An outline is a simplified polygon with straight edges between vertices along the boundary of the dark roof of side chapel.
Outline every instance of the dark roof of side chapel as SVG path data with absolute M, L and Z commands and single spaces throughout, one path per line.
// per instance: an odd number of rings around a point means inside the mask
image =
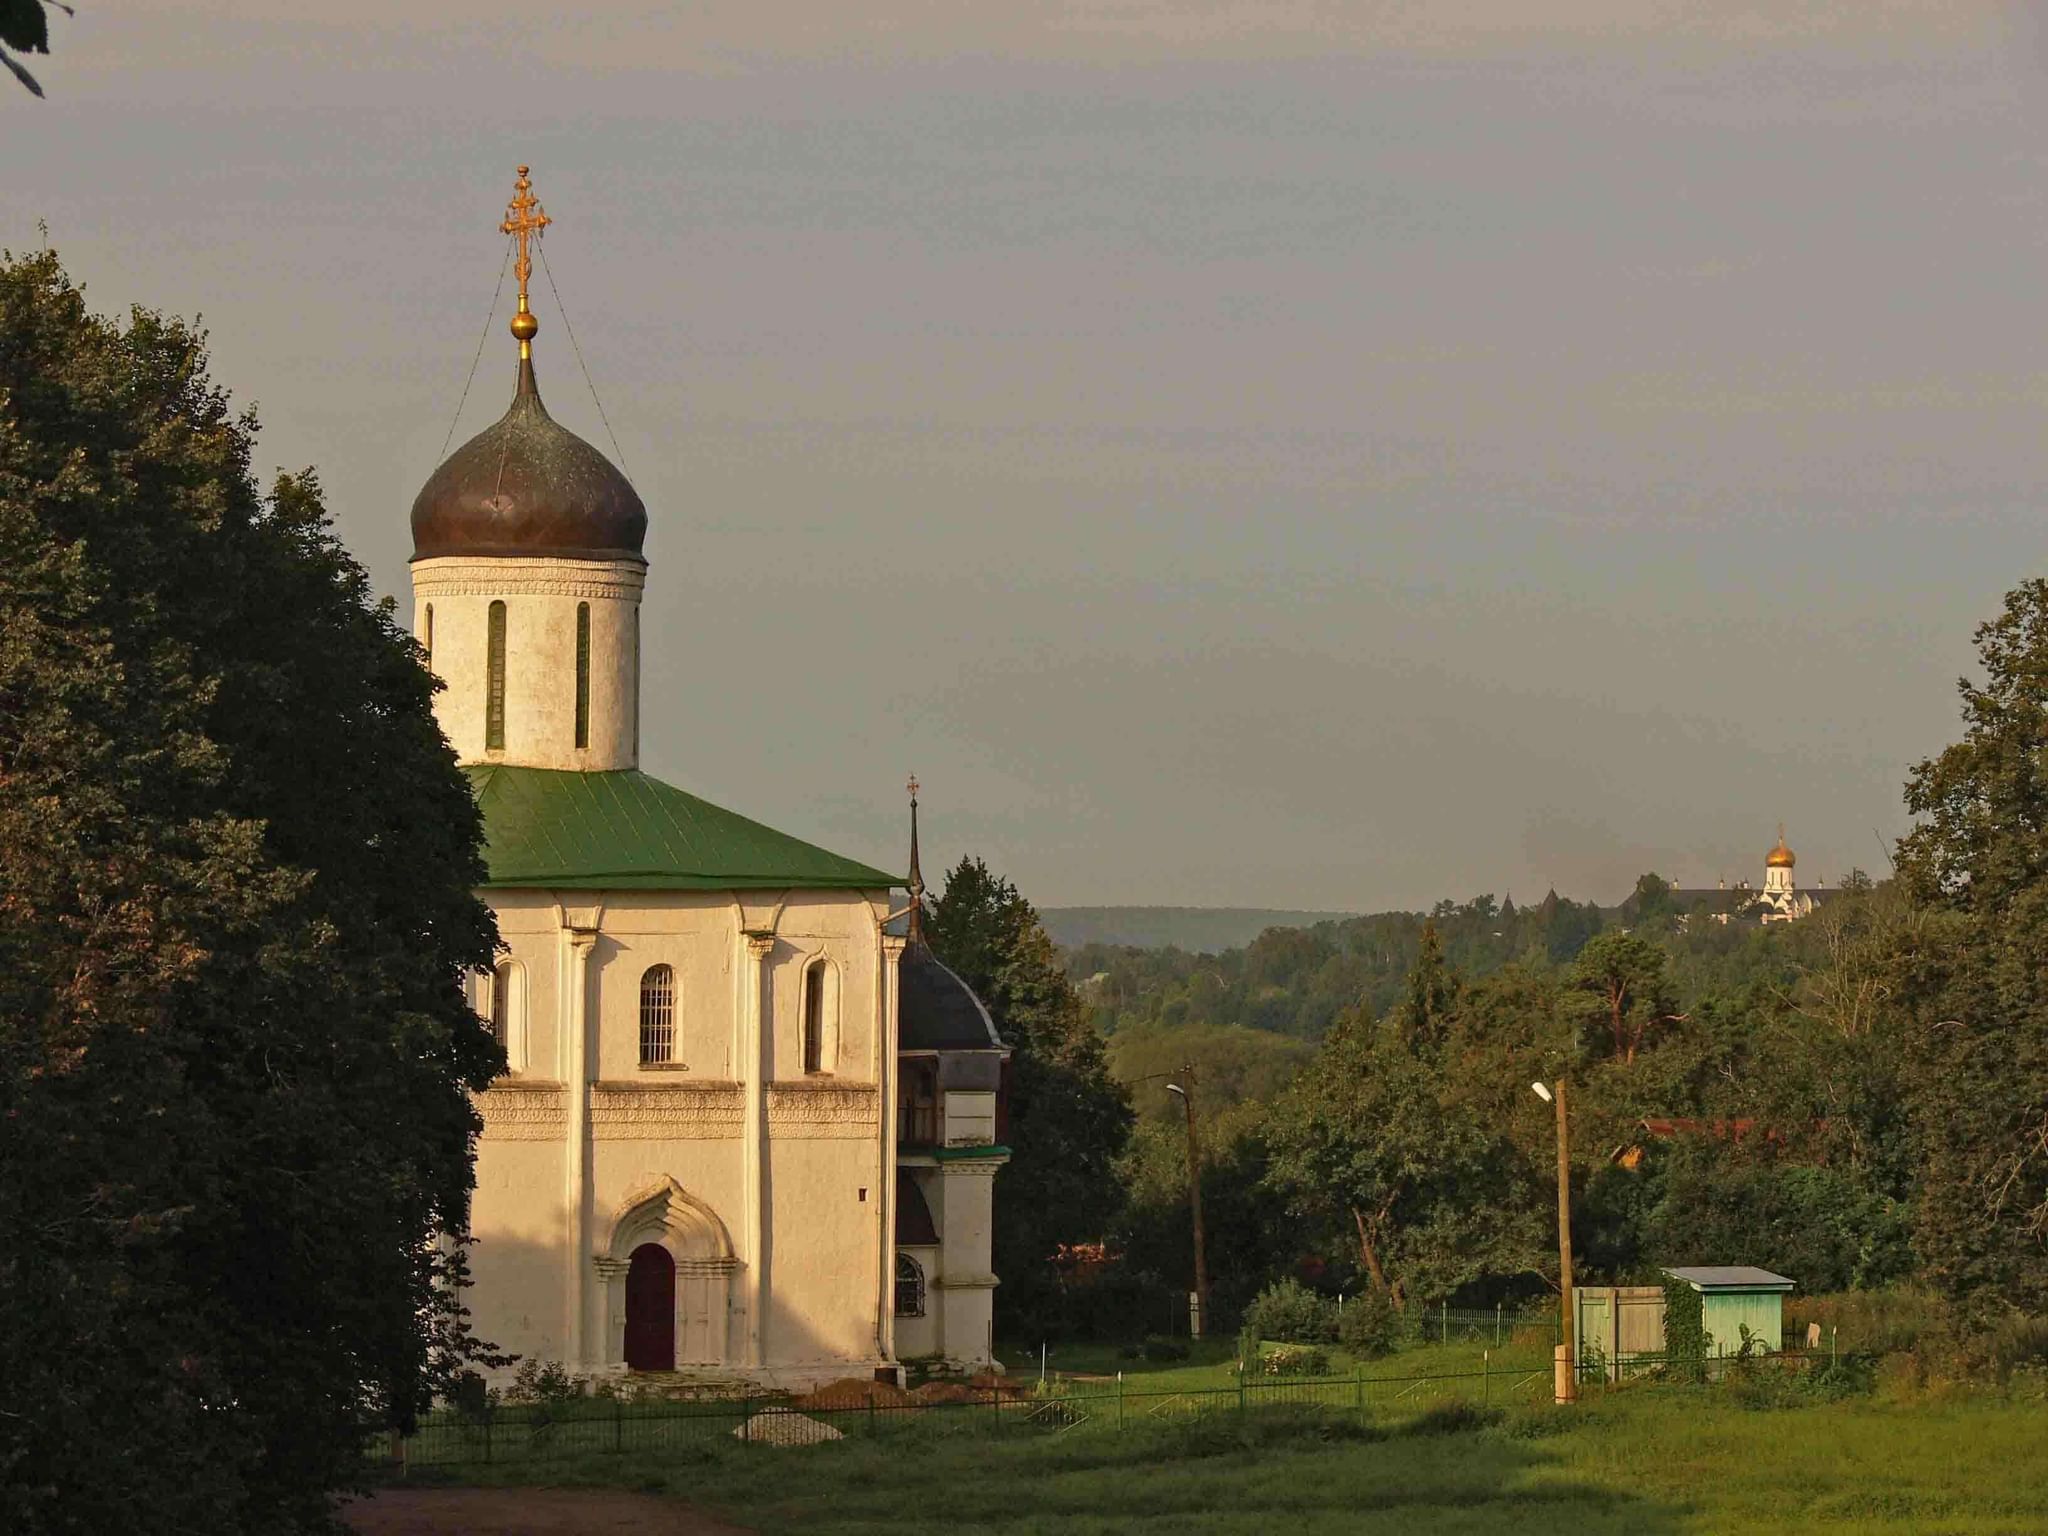
M 414 502 L 411 513 L 415 561 L 444 556 L 536 555 L 575 559 L 640 560 L 647 526 L 646 507 L 623 474 L 598 450 L 554 421 L 543 408 L 530 358 L 522 359 L 512 405 L 499 421 L 460 447 L 434 472 Z
M 937 1247 L 939 1242 L 936 1226 L 927 1201 L 916 1179 L 909 1177 L 899 1177 L 896 1186 L 897 1199 L 895 1241 L 898 1246 Z
M 942 963 L 921 938 L 913 938 L 905 947 L 899 963 L 899 1050 L 1005 1050 L 989 1012 L 963 979 Z

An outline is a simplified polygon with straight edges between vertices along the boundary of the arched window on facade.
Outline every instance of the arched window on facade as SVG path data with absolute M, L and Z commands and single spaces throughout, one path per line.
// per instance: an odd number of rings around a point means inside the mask
M 920 1263 L 909 1254 L 899 1253 L 896 1260 L 894 1313 L 899 1317 L 921 1317 L 925 1315 L 926 1284 L 924 1271 Z
M 497 964 L 489 977 L 483 1013 L 486 1026 L 505 1052 L 507 1072 L 523 1071 L 526 1048 L 526 1006 L 524 969 L 517 960 L 508 957 Z
M 927 1147 L 937 1145 L 939 1140 L 937 1062 L 928 1059 L 912 1058 L 901 1063 L 899 1083 L 899 1144 L 908 1147 Z
M 487 686 L 485 744 L 486 750 L 503 750 L 505 745 L 506 641 L 506 604 L 499 599 L 489 605 L 487 616 Z
M 640 1060 L 643 1065 L 666 1064 L 675 1061 L 676 1031 L 676 989 L 673 969 L 668 964 L 651 966 L 643 973 L 640 990 Z
M 433 606 L 430 602 L 424 606 L 422 643 L 430 671 L 433 664 L 434 640 L 434 615 Z
M 590 706 L 590 607 L 587 602 L 579 602 L 576 612 L 576 653 L 574 743 L 577 749 L 586 749 L 589 744 Z
M 831 1031 L 836 1003 L 835 977 L 829 962 L 821 959 L 811 962 L 804 974 L 801 1030 L 803 1070 L 806 1074 L 824 1074 L 831 1070 Z

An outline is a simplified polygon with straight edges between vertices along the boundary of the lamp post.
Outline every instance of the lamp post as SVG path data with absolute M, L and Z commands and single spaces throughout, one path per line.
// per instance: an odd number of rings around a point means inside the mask
M 1189 1179 L 1193 1232 L 1194 1288 L 1190 1313 L 1191 1338 L 1201 1339 L 1208 1302 L 1204 1228 L 1201 1198 L 1201 1162 L 1198 1134 L 1192 1098 L 1195 1076 L 1193 1066 L 1183 1067 L 1184 1084 L 1168 1082 L 1167 1091 L 1180 1097 L 1184 1105 L 1186 1120 Z
M 1558 1077 L 1553 1090 L 1540 1081 L 1530 1085 L 1538 1097 L 1556 1106 L 1558 1209 L 1562 1330 L 1556 1352 L 1557 1372 L 1554 1387 L 1557 1403 L 1575 1402 L 1577 1395 L 1576 1366 L 1576 1333 L 1573 1300 L 1573 1272 L 1570 1226 L 1568 1123 L 1565 1079 Z

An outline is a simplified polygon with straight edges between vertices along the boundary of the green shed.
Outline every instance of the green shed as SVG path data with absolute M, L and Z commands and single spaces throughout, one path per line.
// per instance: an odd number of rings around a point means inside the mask
M 1796 1281 L 1760 1268 L 1748 1266 L 1691 1266 L 1667 1268 L 1664 1273 L 1689 1285 L 1702 1296 L 1703 1322 L 1712 1356 L 1731 1356 L 1739 1351 L 1744 1326 L 1764 1351 L 1777 1352 L 1783 1348 L 1782 1296 L 1796 1288 Z

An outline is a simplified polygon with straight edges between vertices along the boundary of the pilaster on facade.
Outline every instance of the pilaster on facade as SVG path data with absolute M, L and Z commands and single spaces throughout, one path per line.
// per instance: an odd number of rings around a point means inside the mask
M 772 1073 L 767 1051 L 773 1040 L 767 1021 L 773 998 L 770 963 L 777 940 L 771 931 L 744 931 L 746 986 L 741 1032 L 743 1039 L 740 1079 L 744 1091 L 743 1216 L 745 1272 L 742 1286 L 745 1336 L 745 1364 L 756 1369 L 765 1363 L 764 1325 L 767 1278 L 768 1215 L 762 1189 L 767 1130 L 767 1082 Z
M 601 903 L 577 908 L 558 907 L 560 971 L 566 982 L 560 990 L 561 1016 L 559 1020 L 566 1153 L 563 1172 L 567 1246 L 564 1267 L 564 1349 L 567 1360 L 579 1365 L 587 1361 L 585 1330 L 587 1305 L 583 1256 L 588 1251 L 590 1216 L 589 1117 L 590 1052 L 589 961 L 598 938 L 602 915 Z
M 877 1157 L 880 1174 L 880 1200 L 874 1300 L 878 1357 L 885 1362 L 896 1360 L 894 1333 L 895 1302 L 896 1160 L 898 1128 L 895 1108 L 898 1095 L 898 1018 L 901 958 L 907 942 L 902 935 L 880 934 L 879 955 L 882 984 L 876 989 L 877 1015 L 873 1031 L 878 1105 Z

